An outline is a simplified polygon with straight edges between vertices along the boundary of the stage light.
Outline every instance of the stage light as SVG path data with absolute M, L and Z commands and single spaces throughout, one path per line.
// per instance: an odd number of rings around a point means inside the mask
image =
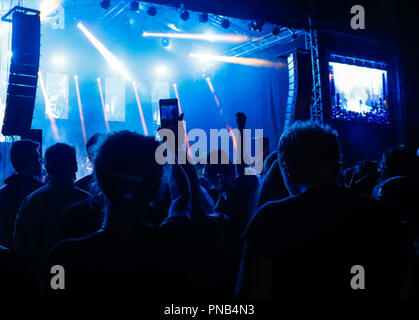
M 2 22 L 1 24 L 0 22 L 0 34 L 6 33 L 7 28 L 7 24 Z
M 285 63 L 273 61 L 263 59 L 253 58 L 236 57 L 228 56 L 221 56 L 206 54 L 195 53 L 191 53 L 188 55 L 192 58 L 199 59 L 203 61 L 215 61 L 236 64 L 251 66 L 260 67 L 280 68 L 285 67 Z
M 197 63 L 199 64 L 200 68 L 204 70 L 211 66 L 211 64 L 214 64 L 214 60 L 210 57 L 217 56 L 209 53 L 195 53 L 197 54 L 192 53 L 189 55 L 193 58 L 196 58 Z
M 172 23 L 168 23 L 167 26 L 171 29 L 176 32 L 180 32 L 182 31 L 178 28 Z
M 80 22 L 76 25 L 84 34 L 89 40 L 96 48 L 109 64 L 113 69 L 117 71 L 125 78 L 131 81 L 131 77 L 130 73 L 120 61 L 101 43 L 91 32 L 86 29 L 84 25 Z
M 46 112 L 48 119 L 49 119 L 54 138 L 54 139 L 57 143 L 60 139 L 58 130 L 55 119 L 51 114 L 50 111 L 50 103 L 46 90 L 41 72 L 38 72 L 38 74 L 40 85 L 44 100 Z
M 80 94 L 78 79 L 78 76 L 76 75 L 75 74 L 74 78 L 77 96 L 78 106 L 80 117 L 81 124 L 83 137 L 85 145 L 87 143 L 87 139 L 85 125 L 84 117 L 83 112 L 82 104 Z
M 221 26 L 226 29 L 228 29 L 230 25 L 230 21 L 228 19 L 224 18 L 223 18 L 221 22 Z
M 62 0 L 44 0 L 41 5 L 39 9 L 40 13 L 41 20 L 42 20 L 55 11 L 61 4 Z
M 109 9 L 110 5 L 111 5 L 110 0 L 101 0 L 100 2 L 100 6 L 104 9 Z
M 163 65 L 160 65 L 156 67 L 155 70 L 156 75 L 160 76 L 164 76 L 167 75 L 168 71 L 167 67 Z
M 55 65 L 61 65 L 61 66 L 65 64 L 65 60 L 64 57 L 60 56 L 54 56 L 52 59 L 52 63 Z
M 280 28 L 277 26 L 275 26 L 272 31 L 272 33 L 273 35 L 278 36 L 280 32 Z
M 147 13 L 147 14 L 151 16 L 155 16 L 157 13 L 157 11 L 155 7 L 153 6 L 152 6 L 148 8 Z
M 251 41 L 249 40 L 256 41 L 260 39 L 255 37 L 251 38 L 246 35 L 232 34 L 227 34 L 197 33 L 158 33 L 146 32 L 144 31 L 142 35 L 144 37 L 153 37 L 172 38 L 183 39 L 196 40 L 211 41 L 211 42 L 215 41 L 226 42 L 237 43 Z
M 102 110 L 104 117 L 105 124 L 107 132 L 110 132 L 109 122 L 107 118 L 106 111 L 105 102 L 104 100 L 102 87 L 101 82 L 101 78 L 99 77 L 98 76 L 97 80 L 100 97 L 101 100 Z
M 182 10 L 180 16 L 181 19 L 185 21 L 187 21 L 189 19 L 190 15 L 188 11 L 186 10 Z
M 143 129 L 144 135 L 147 136 L 148 136 L 148 132 L 144 117 L 144 116 L 141 103 L 139 97 L 138 92 L 135 81 L 132 81 L 132 84 L 135 95 L 136 101 L 140 116 Z
M 182 121 L 184 133 L 185 133 L 185 140 L 188 154 L 191 159 L 192 157 L 192 156 L 189 139 L 188 138 L 186 127 L 186 122 L 184 121 Z M 181 101 L 179 97 L 179 93 L 177 84 L 175 83 L 173 83 L 174 93 L 175 91 L 175 96 L 178 101 L 178 104 L 179 114 L 182 114 Z
M 208 22 L 208 14 L 206 13 L 201 13 L 199 16 L 199 20 L 201 23 L 205 23 Z
M 161 45 L 166 48 L 167 47 L 170 45 L 170 40 L 167 38 L 163 38 L 161 41 Z
M 252 31 L 258 31 L 258 32 L 262 31 L 264 25 L 264 21 L 260 19 L 255 19 L 257 20 L 252 20 L 249 24 L 249 29 Z
M 137 0 L 133 0 L 135 1 L 131 1 L 130 4 L 130 10 L 133 11 L 138 11 L 139 9 L 139 1 Z

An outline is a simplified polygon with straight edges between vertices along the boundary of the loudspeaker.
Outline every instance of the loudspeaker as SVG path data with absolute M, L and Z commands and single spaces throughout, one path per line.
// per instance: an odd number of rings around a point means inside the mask
M 311 117 L 310 112 L 310 107 L 312 91 L 312 76 L 311 59 L 310 54 L 306 51 L 300 50 L 296 50 L 289 54 L 287 59 L 289 80 L 288 89 L 288 94 L 285 117 L 284 130 L 295 121 L 300 120 L 310 120 Z
M 16 11 L 13 13 L 12 26 L 12 37 L 11 48 L 12 54 L 9 75 L 5 114 L 3 123 L 2 134 L 6 136 L 17 135 L 24 135 L 30 131 L 35 103 L 39 67 L 40 51 L 40 18 L 39 14 L 28 14 L 23 11 Z

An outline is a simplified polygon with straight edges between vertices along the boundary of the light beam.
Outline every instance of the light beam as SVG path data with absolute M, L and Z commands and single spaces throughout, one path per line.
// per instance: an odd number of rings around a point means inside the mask
M 138 108 L 140 115 L 142 125 L 144 134 L 146 136 L 148 136 L 148 132 L 145 121 L 141 104 L 139 97 L 138 92 L 135 81 L 132 81 L 132 84 L 135 95 Z
M 59 134 L 57 126 L 55 120 L 54 116 L 50 113 L 50 104 L 48 96 L 45 87 L 43 79 L 41 72 L 38 72 L 39 79 L 42 93 L 43 95 L 45 106 L 47 116 L 50 122 L 53 135 L 55 142 L 59 142 Z
M 182 39 L 197 40 L 201 40 L 213 42 L 217 41 L 218 42 L 230 42 L 235 43 L 246 42 L 251 40 L 256 41 L 260 38 L 251 38 L 246 35 L 228 34 L 217 34 L 201 33 L 203 34 L 197 33 L 163 33 L 143 32 L 143 37 L 152 37 L 171 38 Z
M 277 62 L 264 59 L 252 58 L 237 57 L 227 56 L 222 56 L 206 54 L 196 53 L 191 53 L 188 55 L 192 58 L 199 59 L 205 61 L 215 61 L 242 65 L 259 67 L 280 68 L 286 67 L 285 64 L 281 62 Z
M 104 100 L 102 87 L 101 83 L 101 79 L 99 78 L 97 78 L 97 81 L 100 95 L 102 107 L 105 123 L 107 132 L 109 133 L 110 131 L 109 123 L 106 115 L 106 111 L 105 104 Z
M 85 145 L 87 142 L 85 126 L 84 118 L 83 113 L 81 100 L 80 95 L 78 79 L 78 76 L 75 75 L 74 78 L 76 88 L 78 105 L 80 117 L 82 129 L 83 137 Z
M 86 28 L 80 21 L 77 25 L 77 26 L 84 34 L 106 60 L 112 68 L 119 72 L 126 79 L 131 81 L 132 77 L 129 72 L 126 68 L 104 45 L 89 31 Z

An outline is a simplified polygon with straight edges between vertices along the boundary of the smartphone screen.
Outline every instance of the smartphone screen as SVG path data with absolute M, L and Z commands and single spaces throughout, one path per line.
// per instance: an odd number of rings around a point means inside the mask
M 176 124 L 177 121 L 179 116 L 178 100 L 176 99 L 162 99 L 159 101 L 160 109 L 160 119 L 161 127 L 164 128 L 171 127 Z

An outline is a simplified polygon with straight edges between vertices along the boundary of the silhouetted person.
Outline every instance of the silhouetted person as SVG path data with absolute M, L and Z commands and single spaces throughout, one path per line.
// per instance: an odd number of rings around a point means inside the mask
M 61 221 L 64 209 L 70 205 L 85 198 L 89 197 L 89 193 L 76 188 L 73 183 L 77 169 L 76 154 L 74 148 L 64 143 L 57 143 L 46 150 L 45 154 L 46 168 L 49 178 L 48 184 L 34 192 L 23 201 L 17 216 L 14 233 L 14 241 L 13 250 L 19 255 L 29 260 L 33 264 L 35 268 L 40 268 L 44 258 L 46 258 L 50 249 L 56 244 Z
M 244 235 L 246 241 L 237 290 L 237 296 L 245 298 L 278 298 L 282 297 L 343 298 L 395 297 L 404 279 L 407 260 L 406 248 L 398 229 L 398 225 L 379 202 L 359 195 L 337 185 L 340 168 L 340 148 L 336 132 L 329 127 L 309 122 L 296 122 L 283 133 L 280 139 L 278 151 L 278 160 L 284 180 L 291 196 L 283 200 L 270 202 L 260 208 L 251 221 Z M 366 289 L 352 290 L 351 280 L 355 275 L 351 273 L 351 268 L 356 265 L 361 265 L 365 269 Z
M 257 198 L 256 203 L 256 208 L 258 208 L 266 203 L 270 201 L 279 200 L 283 199 L 289 196 L 289 193 L 285 186 L 283 179 L 278 162 L 274 160 L 267 172 L 263 176 L 261 181 L 259 185 Z
M 141 136 L 130 131 L 121 131 L 108 136 L 100 147 L 94 161 L 97 181 L 107 200 L 106 211 L 106 222 L 104 228 L 89 236 L 78 239 L 62 241 L 51 253 L 49 259 L 49 266 L 57 264 L 64 266 L 68 280 L 66 284 L 66 290 L 58 291 L 49 291 L 50 278 L 45 279 L 44 293 L 48 296 L 59 297 L 60 295 L 74 297 L 99 298 L 122 297 L 139 297 L 150 299 L 166 295 L 173 296 L 176 291 L 180 296 L 185 287 L 184 278 L 179 276 L 177 265 L 184 261 L 181 257 L 169 259 L 177 254 L 171 249 L 177 244 L 175 239 L 166 239 L 160 228 L 148 225 L 144 221 L 148 206 L 160 186 L 162 174 L 162 166 L 155 161 L 155 154 L 158 144 L 153 138 Z M 182 272 L 187 273 L 185 268 Z
M 93 172 L 86 176 L 75 182 L 75 186 L 92 194 L 92 196 L 75 203 L 65 209 L 58 237 L 59 240 L 82 237 L 97 231 L 101 228 L 104 220 L 104 202 L 105 200 L 102 192 L 99 187 L 95 178 L 95 171 L 93 166 Z M 95 134 L 87 141 L 86 150 L 90 161 L 93 163 L 95 156 L 100 144 L 100 140 L 103 139 L 103 135 L 99 134 Z
M 380 184 L 377 189 L 377 198 L 383 201 L 391 208 L 395 218 L 403 224 L 406 233 L 412 246 L 412 248 L 410 272 L 413 276 L 414 281 L 406 281 L 405 291 L 406 289 L 407 297 L 412 297 L 419 298 L 419 224 L 418 203 L 417 199 L 419 195 L 419 184 L 417 180 L 404 176 L 400 176 L 396 177 L 393 177 Z
M 93 163 L 96 151 L 98 147 L 97 145 L 99 141 L 103 135 L 97 133 L 90 137 L 86 144 L 86 150 L 89 160 Z M 94 173 L 92 173 L 80 179 L 75 182 L 75 186 L 87 192 L 92 193 L 96 193 L 92 189 L 92 184 L 94 181 Z
M 387 180 L 389 178 L 399 176 L 406 176 L 417 179 L 419 178 L 419 159 L 415 152 L 404 146 L 387 150 L 383 155 L 380 165 L 379 170 L 381 174 L 381 181 Z
M 5 185 L 0 188 L 0 244 L 6 247 L 10 247 L 11 243 L 16 215 L 19 207 L 24 198 L 37 189 L 44 185 L 38 179 L 41 174 L 41 161 L 38 144 L 30 140 L 21 140 L 13 143 L 10 153 L 10 157 L 12 165 L 16 172 L 5 180 Z

